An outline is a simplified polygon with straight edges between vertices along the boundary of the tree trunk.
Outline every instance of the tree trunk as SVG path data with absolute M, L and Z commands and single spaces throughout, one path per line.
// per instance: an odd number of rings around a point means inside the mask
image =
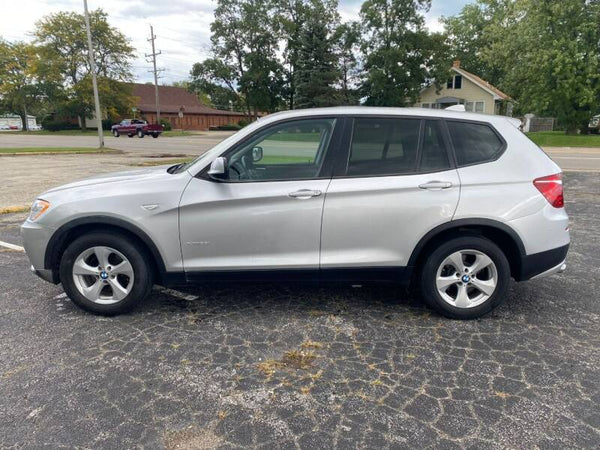
M 86 131 L 86 120 L 85 115 L 79 114 L 78 117 L 81 131 Z
M 21 115 L 22 123 L 22 131 L 29 131 L 28 122 L 28 115 L 26 105 L 24 102 L 23 106 L 23 110 Z

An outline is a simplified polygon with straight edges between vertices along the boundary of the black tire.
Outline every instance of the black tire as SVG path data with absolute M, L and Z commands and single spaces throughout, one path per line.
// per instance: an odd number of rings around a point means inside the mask
M 119 134 L 118 130 L 113 130 L 113 136 L 117 138 L 120 136 L 120 132 Z
M 128 137 L 131 138 L 135 135 L 132 134 L 128 134 Z
M 122 235 L 99 232 L 92 232 L 76 239 L 67 247 L 62 256 L 60 266 L 60 277 L 64 291 L 74 303 L 86 311 L 101 315 L 110 316 L 129 312 L 148 295 L 153 285 L 153 276 L 151 268 L 148 263 L 149 257 L 144 249 L 137 242 L 133 241 Z M 78 256 L 87 249 L 97 246 L 105 246 L 116 250 L 124 255 L 129 261 L 133 269 L 133 285 L 128 295 L 117 303 L 109 304 L 99 304 L 87 299 L 77 288 L 72 274 L 73 266 Z
M 510 267 L 506 256 L 498 246 L 487 238 L 476 236 L 466 236 L 452 239 L 441 245 L 430 254 L 421 269 L 419 283 L 421 293 L 425 302 L 440 313 L 449 318 L 466 320 L 480 318 L 491 311 L 505 300 L 510 281 Z M 445 301 L 437 290 L 436 281 L 438 268 L 447 257 L 455 252 L 469 249 L 479 251 L 490 257 L 496 267 L 497 275 L 497 282 L 495 290 L 489 298 L 477 306 L 466 308 L 459 308 Z
M 138 139 L 139 138 L 144 138 L 144 131 L 142 129 L 138 129 L 137 132 Z
M 158 139 L 159 134 L 160 133 L 152 133 L 152 137 L 156 139 L 157 137 Z

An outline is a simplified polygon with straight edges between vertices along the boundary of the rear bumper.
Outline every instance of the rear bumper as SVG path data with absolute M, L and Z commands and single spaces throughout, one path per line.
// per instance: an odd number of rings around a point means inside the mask
M 561 272 L 566 269 L 566 257 L 569 248 L 569 244 L 560 247 L 535 254 L 528 255 L 522 258 L 521 265 L 521 270 L 519 276 L 518 281 L 522 281 L 534 278 L 539 278 Z

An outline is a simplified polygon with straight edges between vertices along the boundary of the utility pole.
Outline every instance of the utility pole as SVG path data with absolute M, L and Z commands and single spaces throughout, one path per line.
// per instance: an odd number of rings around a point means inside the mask
M 85 21 L 87 34 L 89 58 L 90 69 L 92 74 L 93 94 L 94 94 L 95 110 L 97 126 L 99 142 L 99 148 L 103 148 L 104 146 L 102 124 L 102 120 L 100 104 L 97 84 L 96 71 L 93 52 L 90 24 L 87 0 L 84 0 Z M 84 116 L 83 120 L 85 120 Z
M 156 120 L 157 124 L 160 124 L 160 106 L 159 97 L 158 78 L 158 73 L 165 69 L 157 69 L 156 56 L 161 54 L 161 51 L 156 52 L 155 47 L 155 42 L 156 36 L 153 31 L 153 27 L 154 26 L 150 25 L 151 37 L 147 40 L 151 43 L 152 49 L 152 53 L 144 55 L 147 58 L 152 58 L 152 60 L 147 62 L 153 62 L 153 70 L 149 71 L 154 74 L 155 93 L 156 109 Z

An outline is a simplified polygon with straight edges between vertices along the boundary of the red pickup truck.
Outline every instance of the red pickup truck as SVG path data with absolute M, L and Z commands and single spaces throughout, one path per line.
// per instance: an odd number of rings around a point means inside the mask
M 151 135 L 153 138 L 157 138 L 161 134 L 163 130 L 161 125 L 153 124 L 148 124 L 146 121 L 134 119 L 126 119 L 117 124 L 112 126 L 111 129 L 112 134 L 116 137 L 123 135 L 130 137 L 137 135 L 140 139 L 147 135 Z

